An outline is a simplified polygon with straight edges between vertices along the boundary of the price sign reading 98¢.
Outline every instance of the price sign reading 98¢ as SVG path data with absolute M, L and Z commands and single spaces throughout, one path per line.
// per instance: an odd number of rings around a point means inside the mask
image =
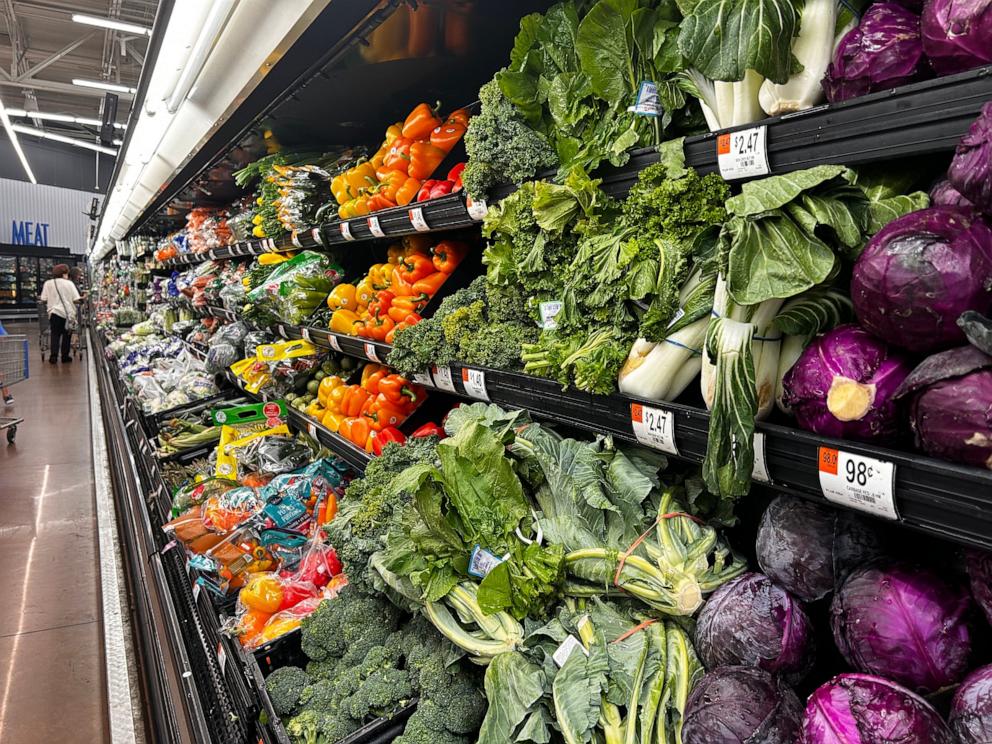
M 894 499 L 894 485 L 895 467 L 893 463 L 826 447 L 820 447 L 818 468 L 821 490 L 827 500 L 880 517 L 895 520 L 899 518 Z
M 727 180 L 745 178 L 769 174 L 766 146 L 767 126 L 754 127 L 720 135 L 717 140 L 718 165 L 721 176 Z

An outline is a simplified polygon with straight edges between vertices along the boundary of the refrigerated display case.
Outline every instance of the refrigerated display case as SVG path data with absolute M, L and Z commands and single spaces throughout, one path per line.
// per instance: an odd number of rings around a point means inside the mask
M 5 305 L 13 305 L 18 302 L 17 279 L 17 259 L 13 256 L 0 256 L 0 304 Z

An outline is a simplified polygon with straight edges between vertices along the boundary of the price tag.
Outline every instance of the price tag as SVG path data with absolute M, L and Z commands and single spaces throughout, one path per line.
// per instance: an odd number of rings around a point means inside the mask
M 452 373 L 450 367 L 441 367 L 435 366 L 431 369 L 434 382 L 434 387 L 447 392 L 456 393 L 456 390 L 453 381 Z
M 485 373 L 480 369 L 462 368 L 462 381 L 467 395 L 474 398 L 486 401 L 490 400 L 486 389 L 485 378 Z
M 471 219 L 475 221 L 482 221 L 487 214 L 488 208 L 485 200 L 474 200 L 470 197 L 466 197 L 466 202 L 467 210 Z
M 225 673 L 227 657 L 226 652 L 223 647 L 222 642 L 218 642 L 217 651 L 217 658 L 220 671 L 221 675 Z
M 752 479 L 759 482 L 766 483 L 770 483 L 771 481 L 768 471 L 765 450 L 766 439 L 764 434 L 760 432 L 755 432 L 753 439 L 753 444 L 754 460 L 752 472 Z
M 371 216 L 367 218 L 367 223 L 370 231 L 374 237 L 381 238 L 386 236 L 382 229 L 377 216 Z
M 412 225 L 416 231 L 429 231 L 430 228 L 425 219 L 422 207 L 417 207 L 409 210 L 408 214 Z
M 568 659 L 575 650 L 580 650 L 588 657 L 588 653 L 579 640 L 575 636 L 570 634 L 562 643 L 553 654 L 553 659 L 559 668 L 564 666 Z
M 209 258 L 212 260 L 216 260 L 216 253 L 214 250 L 210 250 L 208 253 Z
M 415 373 L 412 378 L 414 383 L 429 387 L 433 387 L 433 381 L 428 371 L 420 373 Z
M 277 248 L 276 244 L 274 239 L 268 237 L 267 242 L 267 247 L 270 252 L 275 252 Z
M 323 246 L 324 244 L 320 228 L 317 227 L 312 229 L 311 234 L 314 241 L 319 245 Z
M 364 345 L 364 351 L 366 356 L 369 360 L 377 363 L 381 363 L 381 361 L 378 357 L 376 351 L 376 347 L 371 343 L 366 342 Z
M 767 157 L 766 146 L 767 128 L 764 124 L 759 126 L 720 135 L 717 140 L 718 165 L 721 176 L 726 180 L 737 179 L 765 175 L 770 172 Z
M 506 558 L 501 558 L 493 554 L 489 551 L 476 544 L 470 556 L 469 563 L 467 570 L 469 574 L 480 578 L 484 578 L 497 566 L 506 560 Z
M 894 499 L 894 485 L 895 467 L 893 463 L 825 447 L 819 447 L 819 482 L 825 498 L 829 501 L 866 512 L 872 515 L 894 520 L 899 518 Z
M 281 324 L 278 324 L 276 329 L 279 336 L 286 340 L 287 337 L 285 327 Z
M 335 334 L 331 333 L 328 333 L 328 341 L 330 348 L 339 353 L 342 351 L 340 346 L 339 341 Z
M 674 436 L 674 412 L 655 408 L 634 403 L 631 407 L 631 416 L 633 432 L 638 442 L 646 446 L 673 455 L 679 455 Z
M 307 431 L 310 437 L 316 439 L 317 437 L 317 429 L 315 423 L 311 422 L 307 422 Z
M 300 329 L 302 339 L 308 342 L 313 342 L 310 334 L 309 328 L 303 325 Z
M 291 241 L 294 247 L 302 249 L 303 247 L 299 240 L 298 235 L 296 231 L 291 233 Z
M 341 222 L 340 225 L 340 233 L 343 238 L 347 241 L 351 241 L 355 239 L 351 232 L 349 222 Z
M 201 591 L 201 586 L 198 581 L 194 584 L 192 592 L 194 604 L 197 602 Z
M 556 317 L 563 307 L 562 301 L 547 301 L 539 304 L 540 319 L 541 317 L 540 327 L 545 330 L 553 330 L 557 328 Z

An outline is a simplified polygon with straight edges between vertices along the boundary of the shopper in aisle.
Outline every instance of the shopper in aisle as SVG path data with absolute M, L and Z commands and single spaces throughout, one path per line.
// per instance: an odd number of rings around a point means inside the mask
M 57 354 L 61 351 L 61 361 L 68 364 L 72 361 L 70 345 L 72 330 L 69 326 L 75 324 L 76 314 L 76 304 L 80 299 L 80 295 L 74 283 L 68 279 L 69 267 L 65 264 L 57 264 L 53 269 L 53 278 L 46 281 L 39 300 L 46 302 L 50 321 L 51 341 L 49 364 L 57 364 Z

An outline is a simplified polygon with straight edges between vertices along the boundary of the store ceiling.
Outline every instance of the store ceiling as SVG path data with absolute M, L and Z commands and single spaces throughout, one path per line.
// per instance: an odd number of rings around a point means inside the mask
M 75 78 L 106 81 L 136 88 L 149 37 L 121 31 L 98 28 L 73 22 L 70 15 L 78 13 L 128 22 L 151 28 L 159 0 L 73 0 L 69 2 L 54 0 L 0 0 L 0 95 L 8 108 L 22 109 L 100 119 L 105 91 L 74 86 L 71 81 Z M 26 124 L 94 141 L 95 128 L 52 121 L 14 119 Z M 118 105 L 117 122 L 126 122 L 131 97 L 122 93 Z

